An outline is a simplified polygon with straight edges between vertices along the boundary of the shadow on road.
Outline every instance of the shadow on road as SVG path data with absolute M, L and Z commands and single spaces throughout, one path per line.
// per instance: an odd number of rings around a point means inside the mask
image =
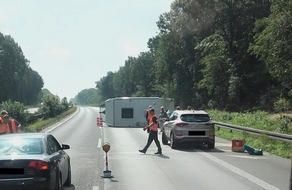
M 67 187 L 63 186 L 62 190 L 75 190 L 75 187 L 72 183 L 71 185 Z
M 208 152 L 220 153 L 224 153 L 226 152 L 220 149 L 217 149 L 216 147 L 213 149 L 209 149 L 207 146 L 201 145 L 186 144 L 182 144 L 182 146 L 181 144 L 177 150 L 179 151 L 192 152 L 196 151 L 194 152 L 201 152 L 199 151 Z
M 142 155 L 155 157 L 159 157 L 165 159 L 169 159 L 170 157 L 163 154 L 153 154 L 155 153 L 151 154 L 146 153 L 144 154 L 140 154 Z

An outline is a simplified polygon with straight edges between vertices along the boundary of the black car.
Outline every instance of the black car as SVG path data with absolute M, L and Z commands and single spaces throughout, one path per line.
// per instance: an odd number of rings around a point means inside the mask
M 62 147 L 52 134 L 44 133 L 19 133 L 17 134 L 8 134 L 0 135 L 0 189 L 22 189 L 28 189 L 32 190 L 35 189 L 39 190 L 43 189 L 50 190 L 61 190 L 63 185 L 67 186 L 71 186 L 71 175 L 70 156 L 63 150 L 71 148 L 68 145 L 62 144 Z

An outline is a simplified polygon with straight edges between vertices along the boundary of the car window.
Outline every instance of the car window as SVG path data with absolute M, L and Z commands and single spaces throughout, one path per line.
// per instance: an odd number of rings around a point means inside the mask
M 169 119 L 169 121 L 171 121 L 177 119 L 178 117 L 177 113 L 173 112 Z
M 210 119 L 209 115 L 205 114 L 185 114 L 181 115 L 180 119 L 183 121 L 188 122 L 205 122 L 210 121 Z
M 167 110 L 166 114 L 167 112 L 167 117 L 170 118 L 171 114 L 172 116 L 173 110 Z
M 52 136 L 50 134 L 47 138 L 47 150 L 48 154 L 52 154 L 59 151 L 60 149 L 61 151 L 61 147 L 57 140 Z
M 21 155 L 36 154 L 43 154 L 42 142 L 41 138 L 25 138 L 16 137 L 12 138 L 1 138 L 0 141 L 0 155 L 6 155 L 17 154 Z

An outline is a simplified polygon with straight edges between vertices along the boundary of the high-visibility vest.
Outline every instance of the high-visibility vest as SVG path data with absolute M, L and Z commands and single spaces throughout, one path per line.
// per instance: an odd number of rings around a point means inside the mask
M 6 125 L 1 122 L 0 123 L 0 134 L 5 134 L 6 132 Z
M 148 111 L 148 119 L 147 117 L 148 124 L 152 123 L 152 117 L 156 115 L 154 114 L 150 111 Z
M 159 124 L 160 123 L 156 122 L 150 127 L 150 131 L 158 131 Z
M 17 133 L 18 131 L 17 132 L 17 127 L 14 119 L 12 119 L 9 121 L 10 122 L 6 124 L 4 124 L 6 128 L 6 133 Z M 10 125 L 9 127 L 9 123 L 10 123 Z
M 151 113 L 149 117 L 148 115 L 149 120 L 149 124 L 150 124 L 154 121 L 152 119 L 154 116 L 157 117 L 155 114 L 151 115 Z

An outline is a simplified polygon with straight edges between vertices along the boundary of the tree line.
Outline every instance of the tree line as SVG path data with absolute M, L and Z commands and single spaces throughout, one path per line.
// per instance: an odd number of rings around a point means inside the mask
M 9 115 L 15 118 L 23 124 L 34 122 L 37 118 L 34 114 L 30 114 L 25 110 L 26 106 L 30 106 L 34 105 L 39 107 L 39 112 L 35 114 L 44 117 L 55 117 L 63 112 L 68 110 L 71 105 L 65 96 L 61 101 L 58 96 L 54 95 L 47 89 L 42 89 L 44 84 L 42 77 L 29 66 L 29 61 L 25 57 L 21 49 L 11 36 L 7 35 L 3 35 L 0 31 L 0 102 L 0 110 L 4 109 L 8 111 Z
M 42 77 L 35 71 L 29 66 L 29 61 L 25 57 L 21 49 L 11 36 L 3 35 L 0 31 L 0 94 L 0 102 L 9 101 L 17 101 L 22 103 L 26 105 L 32 105 L 40 102 L 39 95 L 44 84 Z
M 292 53 L 292 2 L 284 0 L 219 0 L 175 0 L 171 5 L 170 11 L 161 14 L 157 22 L 159 33 L 149 39 L 148 44 L 149 51 L 140 53 L 137 57 L 128 57 L 124 65 L 116 72 L 109 72 L 95 84 L 102 100 L 120 96 L 162 96 L 174 98 L 177 105 L 185 108 L 190 105 L 195 108 L 214 108 L 235 111 L 262 109 L 272 111 L 278 111 L 291 110 L 292 104 Z

